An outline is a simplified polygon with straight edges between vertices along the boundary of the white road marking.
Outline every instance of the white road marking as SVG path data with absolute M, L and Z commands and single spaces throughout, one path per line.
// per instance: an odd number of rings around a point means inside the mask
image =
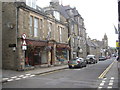
M 104 84 L 105 83 L 100 83 L 100 86 L 103 86 Z
M 28 77 L 34 77 L 36 75 L 31 75 Z
M 10 78 L 4 78 L 1 80 L 8 80 Z
M 107 88 L 112 88 L 112 86 L 108 86 Z
M 102 88 L 104 87 L 97 87 L 101 89 Z
M 104 80 L 108 79 L 106 78 L 102 79 Z
M 26 77 L 21 77 L 24 78 L 28 78 L 28 76 L 24 76 Z
M 15 77 L 10 77 L 14 79 L 15 78 L 17 78 L 17 76 L 13 76 Z
M 110 82 L 109 85 L 113 85 L 114 84 Z
M 113 83 L 115 81 L 113 80 L 108 81 Z
M 20 80 L 22 78 L 17 78 L 14 80 Z
M 32 74 L 26 74 L 28 76 Z
M 111 77 L 111 79 L 114 79 L 114 77 Z
M 6 80 L 9 81 L 13 81 L 13 79 L 8 79 L 10 80 Z
M 80 69 L 73 69 L 76 70 L 82 70 Z
M 25 75 L 21 75 L 18 77 L 23 77 Z
M 105 83 L 107 81 L 102 81 L 102 83 Z

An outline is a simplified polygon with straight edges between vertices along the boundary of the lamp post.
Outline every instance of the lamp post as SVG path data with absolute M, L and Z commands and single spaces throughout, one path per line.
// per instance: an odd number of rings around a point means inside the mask
M 118 35 L 119 45 L 120 46 L 120 0 L 118 0 L 118 33 L 119 31 Z M 118 56 L 120 57 L 120 48 L 119 46 L 118 49 Z M 119 59 L 118 61 L 120 62 L 120 58 Z

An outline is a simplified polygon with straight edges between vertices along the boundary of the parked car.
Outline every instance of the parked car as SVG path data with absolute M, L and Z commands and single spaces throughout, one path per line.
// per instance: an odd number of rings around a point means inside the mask
M 106 56 L 106 59 L 110 59 L 111 57 L 110 56 Z
M 96 55 L 87 55 L 86 60 L 88 64 L 91 63 L 89 64 L 94 63 L 94 64 L 97 63 L 97 60 L 95 56 Z
M 99 62 L 100 61 L 106 60 L 106 57 L 104 56 L 100 56 L 99 58 Z
M 68 64 L 69 68 L 82 67 L 86 67 L 86 61 L 82 58 L 77 58 L 79 57 L 72 59 L 68 61 Z

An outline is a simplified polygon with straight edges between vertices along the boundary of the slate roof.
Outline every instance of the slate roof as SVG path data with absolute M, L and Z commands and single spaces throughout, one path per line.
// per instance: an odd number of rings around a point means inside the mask
M 87 45 L 91 47 L 95 47 L 95 45 L 90 41 L 92 40 L 87 40 Z

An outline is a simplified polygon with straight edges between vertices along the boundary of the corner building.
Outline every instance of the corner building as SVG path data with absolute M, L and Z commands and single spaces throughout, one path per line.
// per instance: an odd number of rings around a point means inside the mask
M 22 70 L 31 69 L 37 67 L 52 66 L 57 65 L 66 64 L 69 59 L 69 52 L 70 48 L 67 42 L 68 38 L 68 27 L 66 23 L 64 23 L 65 19 L 63 16 L 62 21 L 55 18 L 53 18 L 53 15 L 46 13 L 40 7 L 32 8 L 28 6 L 23 2 L 4 2 L 6 3 L 2 3 L 2 9 L 3 7 L 2 13 L 3 11 L 2 15 L 3 21 L 2 20 L 3 27 L 2 32 L 3 30 L 3 37 L 2 35 L 3 40 L 2 47 L 3 47 L 2 56 L 3 69 L 7 69 Z

